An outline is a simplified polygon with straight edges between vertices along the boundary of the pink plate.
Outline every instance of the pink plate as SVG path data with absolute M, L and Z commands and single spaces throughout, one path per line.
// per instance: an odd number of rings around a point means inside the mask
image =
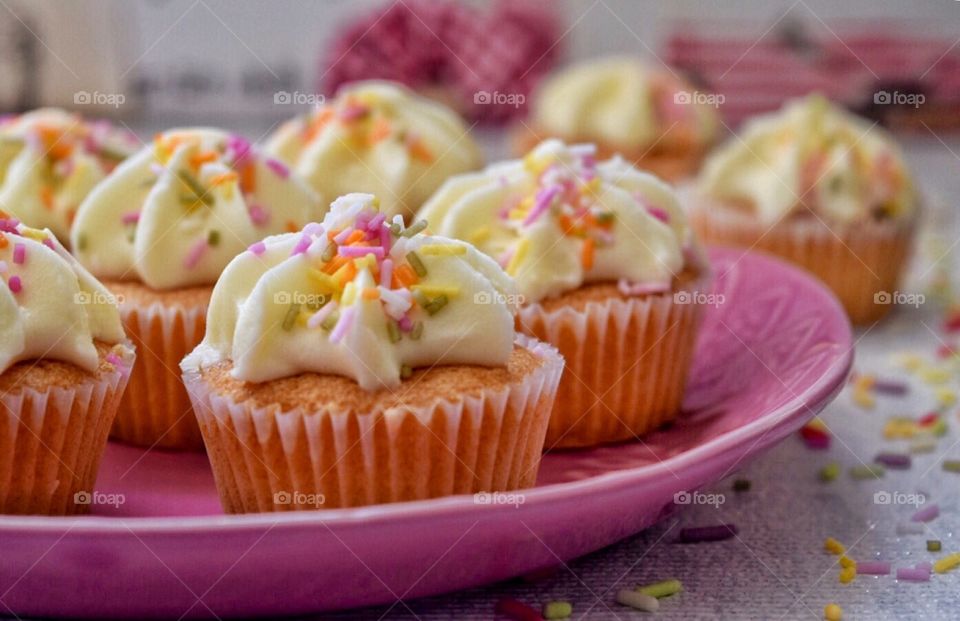
M 650 526 L 671 509 L 674 494 L 716 482 L 796 430 L 837 395 L 853 361 L 850 328 L 843 311 L 830 293 L 799 271 L 771 258 L 715 248 L 710 255 L 718 280 L 712 297 L 700 295 L 696 301 L 709 304 L 686 402 L 687 413 L 675 424 L 638 442 L 587 451 L 546 455 L 537 487 L 524 491 L 521 504 L 479 503 L 469 496 L 353 509 L 240 516 L 222 516 L 205 456 L 152 453 L 115 445 L 109 447 L 98 482 L 99 503 L 124 498 L 125 503 L 95 505 L 94 515 L 76 518 L 0 517 L 0 611 L 24 616 L 171 617 L 289 615 L 381 603 L 470 587 L 529 572 L 596 550 Z

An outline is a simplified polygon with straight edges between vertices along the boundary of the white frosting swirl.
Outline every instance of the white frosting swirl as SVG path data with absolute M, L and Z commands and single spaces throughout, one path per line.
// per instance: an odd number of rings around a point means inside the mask
M 373 195 L 350 194 L 335 201 L 322 224 L 310 224 L 300 233 L 269 237 L 234 259 L 224 271 L 212 294 L 204 342 L 181 364 L 185 371 L 232 359 L 234 378 L 260 383 L 305 372 L 335 374 L 353 378 L 366 390 L 397 387 L 408 369 L 439 364 L 505 365 L 512 351 L 514 335 L 514 288 L 511 279 L 492 261 L 464 242 L 414 233 L 417 227 L 404 230 L 399 215 L 391 223 L 378 213 Z
M 49 230 L 31 229 L 2 214 L 0 220 L 0 324 L 0 374 L 21 360 L 53 359 L 71 363 L 88 371 L 96 371 L 99 359 L 94 339 L 108 343 L 119 343 L 125 339 L 118 309 L 112 295 L 64 249 Z
M 0 123 L 0 208 L 32 226 L 51 229 L 60 240 L 68 240 L 70 226 L 79 205 L 92 189 L 120 162 L 136 150 L 136 139 L 128 132 L 117 129 L 105 121 L 92 122 L 58 109 L 39 109 L 29 113 L 8 118 Z
M 524 160 L 494 164 L 484 171 L 451 178 L 422 209 L 418 215 L 429 222 L 432 230 L 441 235 L 467 240 L 498 261 L 514 277 L 526 302 L 535 302 L 580 287 L 583 283 L 624 280 L 632 285 L 645 285 L 667 289 L 685 264 L 684 252 L 692 240 L 686 218 L 671 188 L 651 174 L 639 171 L 618 157 L 596 165 L 591 145 L 568 147 L 558 140 L 541 142 Z
M 831 104 L 821 96 L 815 95 L 790 102 L 779 112 L 759 117 L 749 122 L 740 136 L 712 155 L 705 164 L 699 183 L 700 192 L 710 197 L 747 206 L 761 221 L 773 223 L 787 215 L 808 208 L 833 222 L 852 223 L 874 217 L 907 217 L 917 209 L 917 198 L 901 153 L 887 132 Z
M 361 191 L 378 195 L 385 214 L 409 216 L 451 175 L 475 169 L 482 165 L 482 157 L 465 124 L 453 111 L 398 84 L 388 82 L 370 81 L 350 84 L 340 90 L 335 99 L 306 116 L 293 119 L 280 127 L 268 143 L 267 150 L 296 169 L 326 201 L 330 201 L 344 193 Z
M 136 278 L 155 290 L 213 284 L 230 260 L 256 240 L 268 234 L 296 230 L 319 215 L 321 204 L 315 193 L 280 162 L 262 156 L 242 138 L 214 129 L 181 129 L 159 134 L 152 145 L 126 161 L 89 195 L 80 208 L 72 232 L 73 253 L 99 277 L 120 280 Z
M 658 142 L 662 145 L 669 144 L 675 137 L 693 141 L 700 147 L 714 142 L 719 124 L 715 108 L 694 99 L 694 89 L 664 71 L 654 71 L 640 60 L 632 57 L 609 57 L 582 62 L 557 73 L 545 82 L 536 98 L 532 115 L 533 123 L 537 130 L 569 140 L 596 141 L 629 149 L 640 149 Z

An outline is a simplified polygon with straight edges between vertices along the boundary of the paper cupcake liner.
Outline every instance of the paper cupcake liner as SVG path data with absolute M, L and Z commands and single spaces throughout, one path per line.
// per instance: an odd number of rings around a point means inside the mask
M 671 292 L 626 298 L 610 298 L 602 302 L 589 302 L 583 311 L 567 307 L 548 311 L 538 304 L 522 307 L 517 328 L 558 348 L 566 363 L 547 433 L 545 449 L 581 447 L 634 439 L 674 419 L 680 410 L 701 313 L 698 294 L 708 293 L 709 276 L 704 276 Z
M 178 368 L 181 360 L 201 342 L 205 333 L 206 305 L 187 308 L 171 307 L 154 304 L 144 309 L 130 304 L 121 306 L 121 314 L 128 337 L 135 343 L 139 354 L 111 433 L 113 439 L 138 446 L 197 451 L 203 450 L 202 437 Z
M 123 368 L 99 375 L 80 385 L 72 387 L 53 387 L 45 391 L 24 387 L 0 396 L 0 463 L 0 514 L 68 515 L 88 512 L 102 453 L 106 446 L 108 434 L 128 379 L 129 368 L 135 357 L 131 348 L 123 357 Z
M 532 486 L 536 480 L 546 427 L 564 361 L 554 348 L 520 335 L 517 342 L 545 361 L 520 382 L 478 395 L 436 401 L 432 406 L 391 408 L 385 411 L 357 412 L 327 409 L 282 411 L 277 407 L 258 408 L 217 394 L 195 370 L 183 374 L 205 441 L 224 510 L 229 513 L 260 512 L 346 507 L 432 498 L 456 494 L 511 491 Z
M 691 223 L 703 243 L 730 245 L 768 252 L 798 265 L 815 275 L 836 294 L 854 324 L 872 323 L 884 317 L 895 304 L 899 296 L 898 288 L 911 252 L 917 217 L 895 222 L 866 222 L 853 225 L 826 225 L 819 220 L 785 221 L 770 227 L 735 209 L 698 198 L 692 201 Z

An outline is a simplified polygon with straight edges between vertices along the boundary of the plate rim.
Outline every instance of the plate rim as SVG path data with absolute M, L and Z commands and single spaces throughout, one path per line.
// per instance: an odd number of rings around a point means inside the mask
M 71 534 L 115 536 L 120 535 L 201 535 L 211 533 L 240 533 L 267 528 L 283 532 L 308 527 L 367 527 L 381 521 L 395 522 L 422 518 L 427 514 L 433 519 L 460 512 L 468 503 L 475 516 L 486 516 L 504 511 L 515 512 L 513 507 L 473 504 L 472 495 L 462 494 L 439 498 L 359 507 L 304 511 L 234 515 L 127 517 L 85 516 L 34 516 L 0 515 L 0 533 L 14 533 L 23 535 L 62 534 L 63 538 Z M 811 386 L 779 407 L 743 426 L 728 431 L 691 449 L 651 464 L 623 469 L 581 479 L 524 490 L 525 507 L 561 501 L 587 487 L 591 493 L 608 493 L 655 478 L 661 474 L 687 468 L 707 453 L 725 452 L 754 437 L 762 437 L 772 429 L 835 396 L 842 388 L 852 368 L 854 356 L 853 330 L 842 306 L 834 294 L 814 277 L 800 268 L 772 255 L 728 246 L 709 246 L 710 258 L 741 252 L 737 260 L 774 264 L 777 269 L 789 271 L 792 278 L 804 279 L 842 321 L 842 335 L 845 350 Z

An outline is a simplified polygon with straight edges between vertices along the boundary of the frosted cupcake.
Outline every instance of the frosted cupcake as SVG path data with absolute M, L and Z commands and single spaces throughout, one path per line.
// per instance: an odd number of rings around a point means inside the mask
M 709 158 L 698 181 L 691 220 L 704 243 L 736 245 L 771 252 L 804 267 L 825 282 L 836 293 L 854 323 L 877 321 L 891 309 L 890 298 L 897 290 L 909 253 L 920 203 L 898 147 L 885 131 L 836 107 L 818 95 L 789 103 L 779 112 L 749 121 L 741 136 Z
M 28 228 L 0 211 L 0 420 L 0 478 L 0 513 L 61 515 L 82 512 L 90 506 L 84 499 L 93 492 L 99 461 L 134 359 L 134 351 L 125 337 L 119 314 L 110 293 L 68 254 L 51 232 Z
M 224 272 L 213 292 L 205 340 L 181 365 L 208 450 L 224 509 L 230 513 L 342 507 L 527 487 L 534 484 L 562 361 L 553 348 L 514 333 L 513 283 L 497 264 L 466 243 L 422 234 L 423 224 L 404 228 L 400 216 L 387 221 L 372 195 L 352 194 L 337 199 L 322 224 L 310 224 L 300 233 L 269 237 L 235 259 Z
M 338 92 L 336 98 L 307 115 L 296 118 L 282 125 L 268 143 L 269 152 L 295 169 L 328 202 L 343 194 L 359 191 L 372 193 L 380 197 L 382 210 L 389 216 L 400 214 L 407 218 L 451 175 L 475 169 L 482 165 L 482 158 L 464 123 L 453 111 L 398 84 L 389 82 L 368 81 L 349 84 Z
M 597 164 L 594 146 L 584 145 L 568 147 L 558 140 L 548 140 L 521 160 L 492 165 L 485 171 L 451 178 L 419 213 L 437 234 L 464 239 L 495 259 L 515 278 L 523 303 L 517 327 L 557 347 L 567 362 L 547 436 L 546 447 L 577 447 L 635 438 L 674 418 L 679 411 L 699 318 L 696 293 L 703 292 L 706 269 L 698 258 L 687 222 L 670 187 L 650 174 L 638 171 L 620 157 Z
M 534 98 L 530 119 L 515 130 L 516 153 L 526 153 L 544 138 L 555 137 L 570 143 L 584 142 L 597 144 L 600 158 L 608 158 L 617 153 L 638 167 L 653 172 L 663 178 L 673 181 L 695 174 L 708 150 L 717 139 L 719 123 L 714 96 L 701 92 L 666 70 L 655 69 L 634 57 L 611 57 L 587 61 L 558 72 L 544 83 Z
M 70 225 L 80 204 L 96 184 L 112 171 L 115 166 L 135 151 L 138 145 L 132 134 L 114 127 L 106 121 L 90 121 L 58 109 L 40 109 L 25 114 L 0 120 L 0 207 L 31 226 L 50 229 L 64 244 L 68 242 Z
M 202 449 L 202 440 L 179 374 L 178 364 L 203 338 L 206 309 L 214 284 L 228 261 L 265 235 L 298 229 L 322 212 L 316 195 L 284 165 L 257 152 L 244 139 L 213 129 L 172 130 L 156 136 L 154 144 L 128 159 L 88 196 L 79 209 L 72 231 L 73 254 L 119 297 L 125 328 L 141 352 L 113 430 L 114 438 L 137 445 L 184 449 Z

